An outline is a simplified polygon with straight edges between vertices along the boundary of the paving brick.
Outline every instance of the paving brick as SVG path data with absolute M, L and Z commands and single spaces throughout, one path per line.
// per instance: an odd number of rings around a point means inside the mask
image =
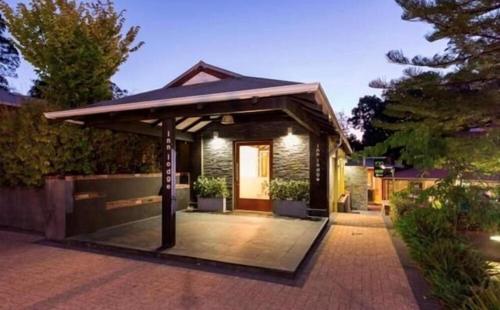
M 364 215 L 338 214 L 335 219 L 336 224 L 329 231 L 296 283 L 283 283 L 243 277 L 238 274 L 217 273 L 130 259 L 52 247 L 36 243 L 40 237 L 17 233 L 0 231 L 0 309 L 18 309 L 22 308 L 41 309 L 385 309 L 418 309 L 417 305 L 388 233 L 380 217 Z

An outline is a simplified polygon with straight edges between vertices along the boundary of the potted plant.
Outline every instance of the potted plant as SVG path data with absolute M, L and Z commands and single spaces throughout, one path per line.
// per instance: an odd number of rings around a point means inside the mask
M 273 213 L 281 216 L 285 216 L 301 218 L 307 218 L 307 208 L 309 200 L 309 182 L 304 180 L 291 180 L 273 179 L 269 185 L 269 194 L 273 202 Z
M 200 176 L 194 184 L 193 190 L 197 193 L 198 201 L 198 210 L 202 211 L 219 212 L 226 212 L 226 196 L 227 198 L 229 193 L 228 191 L 225 178 L 219 178 Z

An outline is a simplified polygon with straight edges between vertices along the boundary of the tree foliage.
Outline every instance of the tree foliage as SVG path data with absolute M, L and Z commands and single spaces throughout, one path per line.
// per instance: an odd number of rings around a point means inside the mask
M 46 103 L 39 101 L 25 102 L 18 110 L 6 109 L 0 111 L 0 186 L 42 186 L 44 181 L 44 176 L 49 175 L 136 173 L 158 171 L 159 140 L 155 138 L 121 133 L 114 133 L 110 131 L 90 128 L 84 128 L 67 123 L 49 124 L 42 113 L 51 109 Z
M 8 91 L 9 89 L 8 82 L 6 77 L 16 77 L 15 72 L 19 65 L 20 61 L 18 52 L 14 45 L 13 41 L 4 34 L 7 29 L 7 25 L 2 15 L 0 15 L 0 89 Z
M 360 151 L 364 148 L 362 143 L 358 138 L 352 131 L 353 127 L 351 123 L 349 121 L 349 117 L 344 113 L 339 111 L 338 116 L 338 121 L 341 127 L 341 128 L 345 135 L 351 147 L 355 152 Z
M 360 98 L 356 107 L 352 111 L 352 115 L 348 120 L 356 130 L 357 129 L 363 132 L 362 141 L 363 146 L 371 146 L 384 141 L 391 135 L 388 131 L 382 128 L 374 126 L 374 122 L 376 119 L 383 120 L 381 119 L 388 120 L 387 116 L 383 114 L 386 106 L 386 102 L 376 96 L 365 96 Z
M 404 10 L 402 18 L 406 20 L 427 22 L 433 26 L 433 31 L 426 36 L 430 42 L 442 39 L 448 40 L 448 47 L 444 52 L 431 57 L 417 56 L 410 59 L 400 51 L 392 51 L 387 54 L 388 59 L 392 62 L 410 67 L 405 70 L 402 78 L 388 82 L 379 80 L 371 82 L 371 86 L 384 88 L 384 98 L 388 103 L 385 113 L 400 121 L 394 122 L 377 121 L 376 125 L 395 132 L 390 138 L 372 149 L 373 153 L 381 153 L 389 147 L 402 147 L 401 157 L 408 163 L 425 168 L 444 166 L 453 171 L 457 177 L 467 172 L 496 173 L 500 171 L 498 161 L 500 157 L 498 121 L 500 113 L 500 7 L 499 1 L 479 0 L 441 0 L 431 1 L 409 0 L 396 0 Z
M 76 107 L 111 98 L 110 78 L 116 73 L 120 65 L 126 61 L 130 53 L 137 51 L 144 42 L 135 43 L 139 29 L 138 25 L 131 27 L 123 35 L 122 30 L 125 22 L 124 11 L 117 12 L 111 1 L 42 0 L 32 0 L 27 4 L 19 3 L 15 9 L 11 8 L 5 1 L 0 1 L 0 9 L 5 16 L 16 45 L 26 60 L 32 64 L 41 82 L 37 84 L 42 97 L 52 104 L 56 104 L 60 107 Z

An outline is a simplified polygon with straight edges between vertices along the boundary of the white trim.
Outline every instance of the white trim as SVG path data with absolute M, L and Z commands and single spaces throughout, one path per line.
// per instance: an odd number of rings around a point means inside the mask
M 309 83 L 307 84 L 298 84 L 265 88 L 219 93 L 213 94 L 192 96 L 157 100 L 138 102 L 120 104 L 103 106 L 99 106 L 44 113 L 45 117 L 49 119 L 55 119 L 96 114 L 115 112 L 127 111 L 156 108 L 171 106 L 177 106 L 202 103 L 248 99 L 255 97 L 265 97 L 305 93 L 313 93 L 320 89 L 320 83 Z
M 318 90 L 316 93 L 316 101 L 319 102 L 322 107 L 328 111 L 323 111 L 323 112 L 333 119 L 329 119 L 329 121 L 332 121 L 334 125 L 338 130 L 340 134 L 340 136 L 343 141 L 343 145 L 347 146 L 348 150 L 352 155 L 353 151 L 339 123 L 335 113 L 332 106 L 329 101 L 324 90 L 320 84 L 318 84 Z

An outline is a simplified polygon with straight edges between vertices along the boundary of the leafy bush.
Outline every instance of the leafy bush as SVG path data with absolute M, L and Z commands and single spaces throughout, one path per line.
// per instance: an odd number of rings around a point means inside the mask
M 396 228 L 408 246 L 410 254 L 423 270 L 424 275 L 431 285 L 432 293 L 439 298 L 450 308 L 457 308 L 462 306 L 464 302 L 474 294 L 474 288 L 483 286 L 488 280 L 490 268 L 483 257 L 467 243 L 457 236 L 453 217 L 447 209 L 426 207 L 424 208 L 417 208 L 407 212 L 396 221 Z
M 221 198 L 228 197 L 229 195 L 225 178 L 220 178 L 200 176 L 194 184 L 193 188 L 199 197 L 206 198 Z
M 461 309 L 500 309 L 500 279 L 495 279 L 490 281 L 486 287 L 482 287 L 474 292 L 472 297 L 469 297 L 463 305 Z
M 408 190 L 393 193 L 390 200 L 391 209 L 391 213 L 390 215 L 393 222 L 397 222 L 400 217 L 403 216 L 410 211 L 415 209 L 418 207 L 418 203 L 414 197 L 412 192 Z
M 158 139 L 130 134 L 116 133 L 106 130 L 87 128 L 65 123 L 49 124 L 42 113 L 51 109 L 48 105 L 39 101 L 25 103 L 21 108 L 14 110 L 0 110 L 0 186 L 42 186 L 46 175 L 132 173 L 158 171 L 158 155 L 159 143 Z
M 271 181 L 269 185 L 269 194 L 272 200 L 285 200 L 304 201 L 309 202 L 309 182 L 305 180 L 285 180 L 277 178 Z
M 458 184 L 452 180 L 444 180 L 423 193 L 424 199 L 429 199 L 433 200 L 435 205 L 439 205 L 443 209 L 447 210 L 454 219 L 457 230 L 480 230 L 496 232 L 500 230 L 500 203 L 493 193 L 494 189 L 484 186 L 462 184 Z
M 456 237 L 453 225 L 450 221 L 448 214 L 441 209 L 428 208 L 419 208 L 407 213 L 394 224 L 396 228 L 404 240 L 410 247 L 410 251 L 413 255 L 415 259 L 420 260 L 420 255 L 426 252 L 427 247 L 437 240 L 444 238 L 452 238 Z
M 473 249 L 468 245 L 457 239 L 438 239 L 429 245 L 420 255 L 420 266 L 424 270 L 424 274 L 431 284 L 434 295 L 441 299 L 449 306 L 458 307 L 462 305 L 464 301 L 473 294 L 473 287 L 480 286 L 488 280 L 488 274 L 489 266 L 479 252 Z

